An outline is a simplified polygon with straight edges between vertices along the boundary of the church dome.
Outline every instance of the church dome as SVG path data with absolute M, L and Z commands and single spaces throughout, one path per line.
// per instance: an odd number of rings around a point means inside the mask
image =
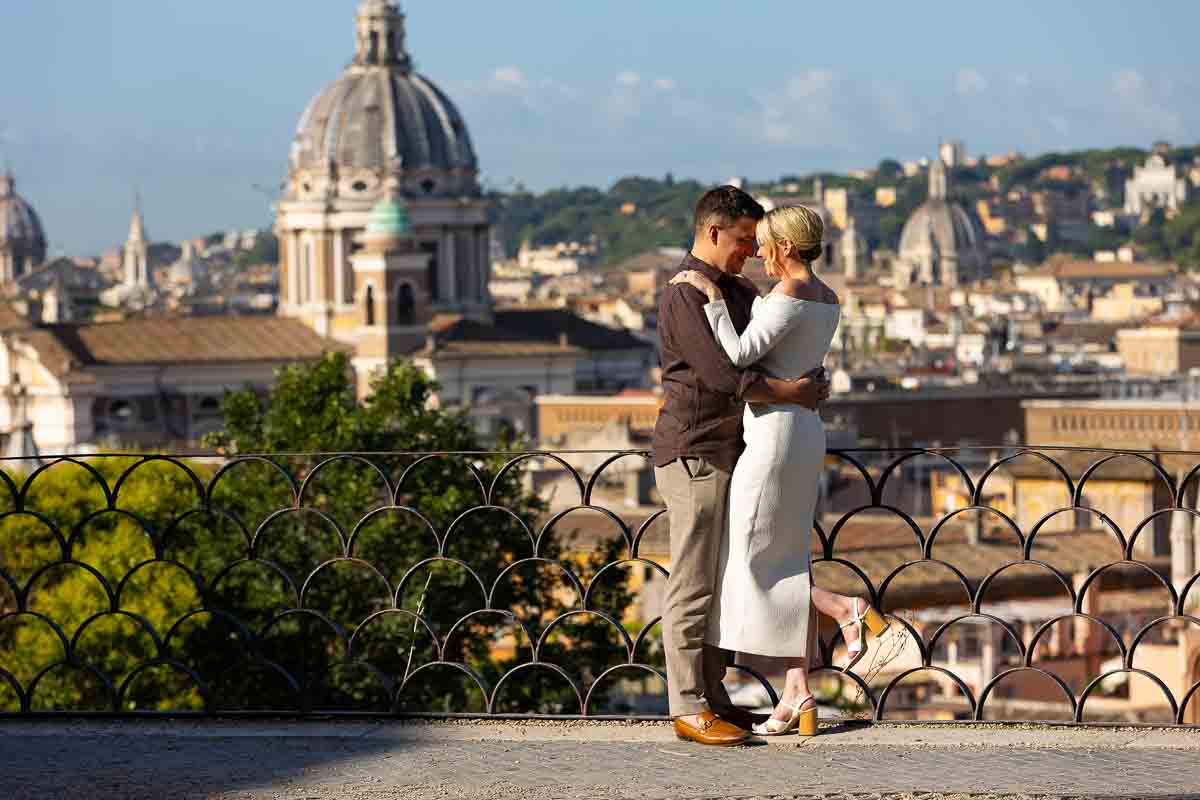
M 341 76 L 313 98 L 300 121 L 290 156 L 292 173 L 335 174 L 334 182 L 311 181 L 293 188 L 299 195 L 310 193 L 318 184 L 326 195 L 378 197 L 389 174 L 400 177 L 405 194 L 430 195 L 472 193 L 477 163 L 465 122 L 449 98 L 426 78 L 414 72 L 405 45 L 404 15 L 388 0 L 365 0 L 357 13 L 357 55 Z
M 45 259 L 46 242 L 43 228 L 40 219 L 35 211 L 15 190 L 15 180 L 10 172 L 0 176 L 0 241 L 12 246 L 23 245 L 33 251 L 35 263 L 41 263 Z
M 954 285 L 985 278 L 987 261 L 980 235 L 974 222 L 963 208 L 949 199 L 949 181 L 945 165 L 940 158 L 935 158 L 930 166 L 928 199 L 912 213 L 902 229 L 899 248 L 899 260 L 913 268 L 913 279 L 928 284 Z
M 900 242 L 900 255 L 926 250 L 935 245 L 940 255 L 947 256 L 972 252 L 978 247 L 978 235 L 973 222 L 961 206 L 944 200 L 929 200 L 914 211 L 902 230 Z
M 47 248 L 45 235 L 40 219 L 34 209 L 15 190 L 15 179 L 9 171 L 0 175 L 0 280 L 11 280 L 30 271 L 45 261 Z

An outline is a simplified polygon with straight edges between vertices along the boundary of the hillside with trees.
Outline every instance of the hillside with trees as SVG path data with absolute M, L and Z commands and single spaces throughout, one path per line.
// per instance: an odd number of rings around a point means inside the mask
M 601 248 L 600 264 L 613 264 L 655 247 L 688 245 L 691 238 L 691 213 L 697 199 L 708 186 L 696 180 L 677 180 L 670 173 L 662 178 L 624 177 L 605 190 L 593 187 L 557 188 L 539 194 L 519 186 L 515 191 L 491 193 L 497 212 L 497 229 L 508 255 L 513 255 L 524 239 L 536 246 L 565 241 L 586 241 L 595 236 Z M 977 200 L 1019 189 L 1031 191 L 1050 189 L 1071 197 L 1083 192 L 1111 207 L 1122 205 L 1125 179 L 1149 156 L 1148 150 L 1126 147 L 1049 153 L 1016 159 L 1000 166 L 989 166 L 982 155 L 976 165 L 952 170 L 954 197 L 972 213 Z M 814 178 L 820 177 L 826 188 L 845 187 L 862 196 L 872 196 L 879 187 L 895 187 L 897 201 L 881 213 L 876 230 L 866 232 L 872 247 L 897 248 L 904 221 L 927 197 L 927 178 L 924 172 L 906 177 L 900 162 L 885 158 L 865 177 L 823 172 L 750 183 L 751 193 L 811 198 Z M 1142 245 L 1151 258 L 1176 259 L 1190 268 L 1200 268 L 1200 191 L 1196 191 L 1185 210 L 1170 221 L 1159 213 L 1131 233 L 1091 225 L 1086 236 L 1034 244 L 1016 256 L 1036 261 L 1054 252 L 1068 252 L 1083 256 L 1100 249 L 1112 249 L 1130 241 Z M 1188 165 L 1200 152 L 1200 146 L 1174 147 L 1167 156 L 1173 163 Z

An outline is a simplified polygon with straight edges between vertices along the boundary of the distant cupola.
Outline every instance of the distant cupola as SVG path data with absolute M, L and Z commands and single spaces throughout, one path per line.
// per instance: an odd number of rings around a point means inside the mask
M 928 175 L 928 198 L 908 219 L 901 232 L 895 279 L 898 288 L 906 288 L 913 284 L 928 286 L 954 286 L 973 283 L 989 277 L 989 263 L 980 232 L 974 221 L 964 209 L 950 199 L 950 179 L 947 168 L 939 156 L 931 160 Z
M 32 207 L 16 193 L 16 182 L 11 170 L 5 169 L 0 175 L 0 283 L 11 281 L 29 272 L 45 260 L 47 248 L 46 240 L 40 219 Z

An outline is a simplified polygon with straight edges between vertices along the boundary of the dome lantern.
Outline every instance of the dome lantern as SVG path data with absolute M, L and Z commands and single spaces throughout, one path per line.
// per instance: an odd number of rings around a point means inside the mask
M 946 166 L 940 157 L 934 159 L 930 166 L 929 175 L 928 197 L 931 199 L 944 200 L 949 196 L 949 179 Z
M 394 66 L 405 72 L 411 68 L 411 62 L 405 47 L 404 14 L 388 0 L 364 0 L 357 14 L 357 44 L 354 64 L 361 66 Z

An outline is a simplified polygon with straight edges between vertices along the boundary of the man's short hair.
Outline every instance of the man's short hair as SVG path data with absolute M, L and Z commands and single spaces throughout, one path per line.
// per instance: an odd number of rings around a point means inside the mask
M 723 226 L 733 225 L 739 218 L 748 217 L 758 221 L 765 216 L 765 209 L 746 192 L 732 185 L 723 185 L 710 190 L 703 195 L 696 207 L 693 226 L 697 230 L 714 223 Z

